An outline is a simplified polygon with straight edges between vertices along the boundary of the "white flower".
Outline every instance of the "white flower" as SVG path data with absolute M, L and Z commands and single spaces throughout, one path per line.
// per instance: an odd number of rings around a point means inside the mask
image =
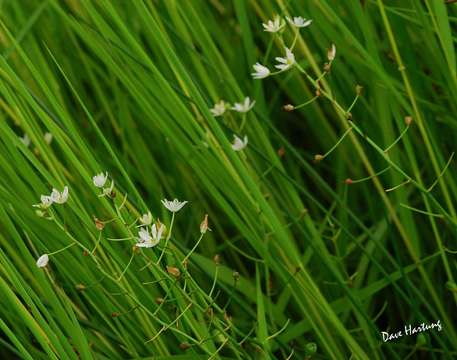
M 152 216 L 151 212 L 147 211 L 149 212 L 144 214 L 139 218 L 140 223 L 143 225 L 150 225 L 152 222 Z
M 251 101 L 249 97 L 246 97 L 243 103 L 235 103 L 233 107 L 232 106 L 232 110 L 242 113 L 245 113 L 252 109 L 255 104 L 255 101 Z
M 209 111 L 213 114 L 213 116 L 217 117 L 223 115 L 229 105 L 227 104 L 222 100 L 215 104 L 214 103 L 214 107 Z
M 42 195 L 41 195 L 40 199 L 41 203 L 33 205 L 33 207 L 37 207 L 42 209 L 46 209 L 50 207 L 52 205 L 53 201 L 51 197 L 52 196 Z
M 333 43 L 329 49 L 328 49 L 327 53 L 327 57 L 329 61 L 333 61 L 335 59 L 336 53 L 336 47 Z
M 285 48 L 286 52 L 286 57 L 276 57 L 276 62 L 277 60 L 280 64 L 274 66 L 277 68 L 283 71 L 288 69 L 294 65 L 295 63 L 295 57 L 291 50 L 289 48 Z
M 239 136 L 234 135 L 234 141 L 232 145 L 232 149 L 235 151 L 240 151 L 244 149 L 247 146 L 248 142 L 248 137 L 246 136 L 245 135 L 243 140 L 238 137 Z
M 181 202 L 177 199 L 172 200 L 174 201 L 168 201 L 167 199 L 163 199 L 161 202 L 168 210 L 174 213 L 179 211 L 180 210 L 185 206 L 188 201 L 183 201 Z
M 48 254 L 43 254 L 43 255 L 39 257 L 36 263 L 37 266 L 41 268 L 45 267 L 48 263 L 49 262 L 49 258 Z
M 21 138 L 20 136 L 19 139 L 26 147 L 29 147 L 31 143 L 31 139 L 29 137 L 25 132 L 24 134 Z
M 51 194 L 50 197 L 53 203 L 62 204 L 64 204 L 68 199 L 69 194 L 69 190 L 67 186 L 65 186 L 62 192 L 60 192 L 56 189 L 55 188 L 53 189 Z
M 300 16 L 298 17 L 293 17 L 292 19 L 288 17 L 286 17 L 287 21 L 293 26 L 297 27 L 298 28 L 303 28 L 309 26 L 312 22 L 312 20 L 306 19 Z
M 52 133 L 48 132 L 47 131 L 44 135 L 44 139 L 45 141 L 48 145 L 51 144 L 52 140 L 53 140 L 53 136 Z
M 138 234 L 139 234 L 139 242 L 135 245 L 138 247 L 144 247 L 148 248 L 156 246 L 160 241 L 162 237 L 163 232 L 165 228 L 163 224 L 160 224 L 158 230 L 156 224 L 153 224 L 151 228 L 151 234 L 147 228 L 141 228 Z
M 255 71 L 254 73 L 251 73 L 251 76 L 255 79 L 262 79 L 268 77 L 270 74 L 270 70 L 265 66 L 257 62 L 253 67 Z
M 272 20 L 268 20 L 268 21 L 265 25 L 265 23 L 262 24 L 264 28 L 264 31 L 268 32 L 275 33 L 282 29 L 282 28 L 285 24 L 283 20 L 278 16 L 277 16 Z
M 100 173 L 94 176 L 93 177 L 93 182 L 96 187 L 100 188 L 104 187 L 105 184 L 108 178 L 108 174 L 106 171 L 104 175 L 104 173 Z

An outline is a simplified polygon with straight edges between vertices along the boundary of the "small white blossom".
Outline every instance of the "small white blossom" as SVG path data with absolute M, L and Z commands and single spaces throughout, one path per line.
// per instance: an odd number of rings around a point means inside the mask
M 141 228 L 138 234 L 139 234 L 139 242 L 135 245 L 138 247 L 143 247 L 148 248 L 156 246 L 160 241 L 162 237 L 163 232 L 165 228 L 163 224 L 160 224 L 158 228 L 157 228 L 156 224 L 153 224 L 151 228 L 151 232 L 146 228 Z
M 104 173 L 100 173 L 94 176 L 93 177 L 93 181 L 94 185 L 98 188 L 103 188 L 108 178 L 108 173 L 106 172 Z
M 298 17 L 294 17 L 292 18 L 286 17 L 287 21 L 293 26 L 294 26 L 298 28 L 303 28 L 309 26 L 312 22 L 312 20 L 306 19 L 300 16 Z
M 20 136 L 19 139 L 26 147 L 29 147 L 31 143 L 31 139 L 29 137 L 25 132 L 24 134 L 21 138 Z
M 42 254 L 38 259 L 36 263 L 37 266 L 41 268 L 45 267 L 48 263 L 49 262 L 49 258 L 48 254 Z
M 152 222 L 152 216 L 151 212 L 148 211 L 148 212 L 142 215 L 139 219 L 140 223 L 143 225 L 150 225 Z
M 37 207 L 42 209 L 46 209 L 50 207 L 52 205 L 53 201 L 51 197 L 52 196 L 42 195 L 41 194 L 40 201 L 42 201 L 38 204 L 33 205 L 33 207 Z
M 275 67 L 283 71 L 287 70 L 295 64 L 295 57 L 291 50 L 289 48 L 285 48 L 286 52 L 286 56 L 284 57 L 276 57 L 276 62 L 277 60 L 280 64 L 275 65 Z
M 244 149 L 247 146 L 248 142 L 248 137 L 246 136 L 245 135 L 243 140 L 238 137 L 239 136 L 234 135 L 234 141 L 232 145 L 232 149 L 235 151 L 240 151 Z
M 264 31 L 268 32 L 275 33 L 282 29 L 285 24 L 283 20 L 278 16 L 277 16 L 272 20 L 268 20 L 266 24 L 264 23 L 262 24 L 264 28 Z
M 225 112 L 227 108 L 229 105 L 224 102 L 224 100 L 222 100 L 215 104 L 214 103 L 214 107 L 210 109 L 210 111 L 215 117 L 222 116 Z
M 62 192 L 60 192 L 56 189 L 55 188 L 53 189 L 51 194 L 50 197 L 53 203 L 62 204 L 64 204 L 68 199 L 69 194 L 69 190 L 67 186 L 65 186 Z
M 249 97 L 246 97 L 243 103 L 235 103 L 233 107 L 232 106 L 232 110 L 242 113 L 245 113 L 252 109 L 255 104 L 255 101 L 251 101 Z
M 329 61 L 333 61 L 335 59 L 336 53 L 336 47 L 333 43 L 329 49 L 328 49 L 327 53 L 327 57 Z
M 51 144 L 52 140 L 53 140 L 53 136 L 52 133 L 48 132 L 47 131 L 44 135 L 44 139 L 45 141 L 48 145 Z
M 181 202 L 177 199 L 172 200 L 174 201 L 168 201 L 167 199 L 163 199 L 161 202 L 168 210 L 174 213 L 179 211 L 180 210 L 186 205 L 188 201 L 183 201 Z
M 254 73 L 251 73 L 251 76 L 255 79 L 262 79 L 268 77 L 270 74 L 270 70 L 265 66 L 259 63 L 256 63 L 253 67 L 255 71 Z

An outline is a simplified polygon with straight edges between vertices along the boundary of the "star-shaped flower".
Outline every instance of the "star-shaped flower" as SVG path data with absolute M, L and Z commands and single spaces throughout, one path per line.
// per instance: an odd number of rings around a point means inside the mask
M 268 32 L 275 33 L 281 30 L 285 24 L 283 20 L 278 16 L 274 16 L 276 17 L 272 20 L 268 20 L 266 24 L 264 23 L 262 24 L 264 28 L 264 31 Z
M 225 103 L 225 101 L 224 100 L 220 100 L 218 103 L 214 104 L 214 107 L 210 109 L 210 111 L 215 117 L 222 116 L 225 112 L 229 106 L 229 104 Z
M 183 208 L 188 202 L 189 201 L 183 201 L 181 202 L 177 199 L 172 200 L 174 201 L 170 201 L 166 199 L 163 199 L 161 202 L 169 211 L 174 213 L 177 212 Z
M 103 188 L 108 178 L 108 173 L 106 172 L 104 173 L 100 173 L 94 176 L 93 177 L 93 181 L 94 185 L 98 188 Z
M 242 113 L 245 113 L 252 109 L 255 104 L 255 101 L 251 101 L 249 97 L 246 97 L 243 103 L 235 103 L 233 107 L 232 106 L 232 110 Z
M 244 149 L 247 146 L 248 142 L 248 137 L 246 136 L 245 135 L 243 140 L 238 137 L 239 136 L 234 135 L 234 141 L 232 145 L 232 149 L 235 151 L 240 151 Z
M 268 77 L 270 74 L 270 70 L 265 66 L 257 62 L 253 67 L 255 71 L 254 73 L 251 73 L 251 76 L 255 79 L 262 79 Z
M 55 188 L 53 189 L 51 194 L 50 197 L 53 203 L 62 204 L 66 203 L 68 199 L 69 195 L 69 191 L 68 186 L 65 186 L 62 192 L 60 192 L 56 189 Z
M 286 17 L 287 21 L 293 26 L 299 28 L 303 28 L 309 26 L 312 22 L 312 20 L 306 19 L 300 16 L 298 17 L 294 17 L 292 18 Z
M 287 70 L 295 64 L 295 57 L 291 50 L 289 48 L 285 48 L 286 52 L 286 56 L 284 57 L 276 57 L 276 61 L 280 62 L 278 64 L 274 66 L 282 71 L 283 71 Z

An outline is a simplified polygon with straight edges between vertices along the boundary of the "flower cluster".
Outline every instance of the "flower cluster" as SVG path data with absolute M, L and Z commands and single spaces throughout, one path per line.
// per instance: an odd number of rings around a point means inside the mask
M 232 110 L 241 113 L 246 113 L 251 110 L 254 106 L 255 105 L 255 101 L 251 101 L 250 97 L 246 97 L 242 102 L 238 103 L 235 103 L 232 107 L 228 102 L 227 104 L 224 100 L 220 100 L 218 103 L 214 104 L 213 108 L 210 109 L 210 112 L 216 117 L 222 116 L 227 110 Z
M 48 209 L 51 205 L 55 203 L 58 204 L 63 204 L 68 201 L 69 194 L 69 190 L 67 186 L 66 185 L 61 193 L 57 189 L 53 188 L 51 194 L 49 195 L 41 195 L 40 200 L 41 202 L 32 206 L 37 207 L 43 210 Z
M 272 73 L 268 67 L 258 62 L 253 65 L 254 71 L 251 75 L 254 79 L 263 79 L 287 70 L 294 66 L 296 62 L 292 49 L 295 44 L 298 35 L 298 31 L 297 31 L 295 39 L 291 47 L 284 47 L 285 53 L 285 57 L 276 57 L 275 60 L 279 63 L 273 66 L 279 71 L 273 72 Z M 282 31 L 285 26 L 286 22 L 277 15 L 274 19 L 262 24 L 265 31 L 272 33 L 277 33 Z M 313 20 L 306 19 L 300 16 L 291 18 L 287 17 L 285 18 L 290 25 L 298 30 L 310 26 Z

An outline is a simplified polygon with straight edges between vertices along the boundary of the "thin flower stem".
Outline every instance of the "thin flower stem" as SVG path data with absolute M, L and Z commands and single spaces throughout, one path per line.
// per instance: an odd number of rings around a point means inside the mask
M 194 246 L 187 255 L 186 255 L 182 261 L 183 265 L 184 264 L 196 249 L 201 241 L 204 235 L 204 233 L 202 233 L 199 238 L 195 245 Z
M 352 184 L 357 183 L 363 182 L 369 180 L 382 174 L 388 171 L 391 167 L 389 166 L 384 169 L 370 176 L 362 178 L 355 180 L 350 179 Z
M 118 279 L 115 281 L 119 282 L 122 279 L 129 267 L 133 260 L 135 254 L 132 250 L 132 254 L 129 261 L 127 265 L 120 275 Z
M 450 157 L 448 161 L 442 171 L 434 182 L 427 190 L 427 192 L 431 192 L 436 185 L 439 181 L 439 179 L 443 176 L 450 164 L 452 160 L 455 153 L 453 152 Z
M 75 245 L 77 245 L 77 243 L 75 242 L 72 243 L 58 250 L 51 253 L 48 253 L 48 256 L 55 255 L 66 250 L 67 249 Z
M 219 267 L 220 266 L 216 266 L 215 273 L 215 275 L 211 289 L 208 295 L 209 298 L 212 298 L 212 295 L 214 291 L 218 277 Z
M 300 31 L 297 27 L 293 42 L 292 43 L 289 49 L 292 51 L 294 48 L 298 39 L 300 32 Z
M 439 218 L 444 218 L 444 215 L 442 214 L 438 214 L 432 213 L 419 209 L 412 207 L 402 203 L 400 203 L 400 207 L 401 206 L 412 211 L 426 215 Z
M 360 96 L 361 95 L 357 94 L 353 101 L 347 110 L 348 114 L 350 112 L 357 102 Z
M 410 126 L 408 125 L 402 132 L 399 136 L 391 145 L 387 147 L 387 148 L 383 151 L 387 153 L 390 149 L 396 145 L 406 133 L 408 130 Z
M 161 330 L 152 338 L 146 341 L 145 344 L 153 341 L 158 338 L 161 334 L 163 332 L 167 330 L 171 327 L 177 322 L 179 321 L 179 320 L 192 305 L 192 303 L 190 303 L 181 313 L 181 314 L 176 317 L 173 321 L 165 326 L 162 326 Z
M 160 255 L 158 261 L 157 259 L 156 265 L 159 265 L 164 255 L 165 251 L 167 248 L 169 240 L 171 236 L 174 222 L 175 216 L 175 212 L 173 212 L 169 230 L 165 241 L 165 244 Z
M 245 125 L 247 117 L 247 113 L 243 113 L 242 117 L 242 121 L 240 126 L 239 133 L 241 134 L 242 131 Z
M 97 241 L 92 251 L 91 252 L 92 256 L 94 254 L 101 240 L 102 234 L 102 233 L 100 230 L 99 235 Z
M 323 159 L 332 153 L 344 139 L 349 133 L 352 129 L 352 127 L 349 127 L 343 134 L 341 137 L 334 146 L 330 149 L 323 155 L 322 154 L 322 159 Z
M 311 99 L 301 104 L 294 106 L 294 110 L 296 110 L 300 108 L 304 107 L 310 104 L 316 100 L 319 96 L 316 96 Z
M 409 183 L 411 183 L 411 180 L 409 179 L 405 181 L 398 185 L 395 185 L 397 186 L 384 190 L 387 192 L 391 192 Z

